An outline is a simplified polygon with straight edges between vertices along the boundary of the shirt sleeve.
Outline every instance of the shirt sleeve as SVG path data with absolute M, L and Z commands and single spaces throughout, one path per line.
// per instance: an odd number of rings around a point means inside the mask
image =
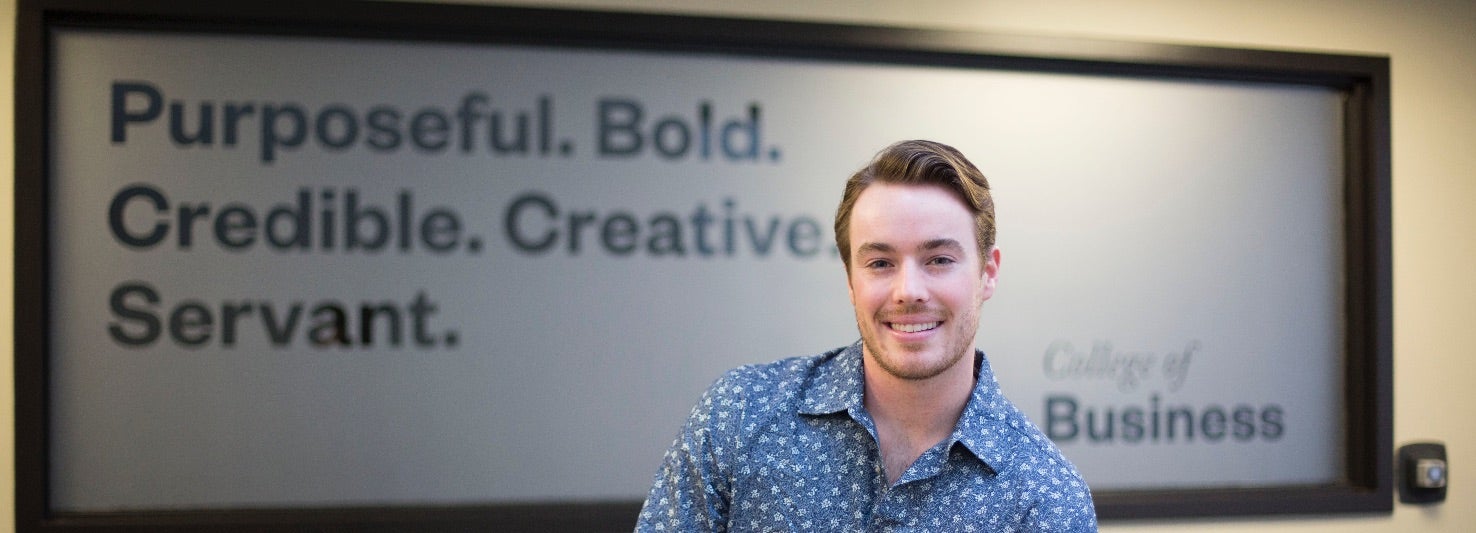
M 726 530 L 730 499 L 728 477 L 719 469 L 723 462 L 718 456 L 724 449 L 714 441 L 721 437 L 713 431 L 732 425 L 718 421 L 728 417 L 723 408 L 730 403 L 722 400 L 720 392 L 726 390 L 721 380 L 706 392 L 691 413 L 684 427 L 664 456 L 662 463 L 654 477 L 653 485 L 641 511 L 635 530 L 639 532 L 717 532 Z

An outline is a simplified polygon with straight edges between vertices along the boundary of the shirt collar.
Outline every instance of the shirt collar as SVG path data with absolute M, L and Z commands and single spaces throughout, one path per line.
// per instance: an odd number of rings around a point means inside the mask
M 976 382 L 973 390 L 951 438 L 953 442 L 962 445 L 987 465 L 1005 465 L 1019 439 L 1010 437 L 1020 430 L 1021 417 L 1012 417 L 1013 407 L 1004 399 L 995 376 L 983 352 L 975 350 Z
M 862 356 L 861 341 L 851 345 L 825 354 L 817 366 L 813 379 L 806 387 L 797 412 L 804 415 L 823 415 L 836 413 L 862 407 L 863 382 L 862 377 Z
M 959 443 L 987 465 L 1006 464 L 1017 440 L 1009 436 L 1019 423 L 1019 419 L 1010 417 L 1011 408 L 1000 393 L 996 378 L 983 352 L 975 350 L 976 382 L 969 399 L 950 439 L 950 446 Z M 813 378 L 805 389 L 797 412 L 803 415 L 825 415 L 848 411 L 859 412 L 864 410 L 862 403 L 863 394 L 862 343 L 858 341 L 850 346 L 827 353 L 817 367 Z

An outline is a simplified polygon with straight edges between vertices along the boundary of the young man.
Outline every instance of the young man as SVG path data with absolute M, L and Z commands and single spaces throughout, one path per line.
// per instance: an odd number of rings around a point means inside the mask
M 1002 254 L 994 245 L 994 210 L 986 179 L 960 152 L 944 144 L 907 140 L 888 147 L 847 182 L 834 226 L 862 341 L 824 354 L 740 368 L 721 377 L 703 396 L 665 458 L 638 521 L 637 531 L 1072 531 L 1096 531 L 1094 507 L 1087 485 L 1058 449 L 1001 394 L 984 354 L 973 347 L 981 307 L 995 289 Z

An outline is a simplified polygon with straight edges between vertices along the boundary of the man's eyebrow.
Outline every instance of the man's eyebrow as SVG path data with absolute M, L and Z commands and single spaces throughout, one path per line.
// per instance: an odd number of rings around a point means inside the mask
M 894 252 L 895 248 L 889 244 L 877 242 L 867 242 L 860 245 L 857 250 L 858 254 L 873 253 L 880 253 L 885 254 Z
M 941 249 L 948 249 L 951 251 L 962 251 L 963 247 L 957 240 L 949 238 L 942 238 L 938 239 L 934 239 L 924 242 L 919 248 L 919 250 L 926 251 L 931 251 Z

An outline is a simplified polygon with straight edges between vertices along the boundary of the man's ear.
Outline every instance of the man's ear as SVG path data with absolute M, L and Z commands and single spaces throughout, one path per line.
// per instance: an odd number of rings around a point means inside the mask
M 992 297 L 997 281 L 1002 255 L 999 247 L 995 246 L 990 249 L 987 255 L 983 258 L 984 262 L 981 274 L 981 298 L 980 303 Z

